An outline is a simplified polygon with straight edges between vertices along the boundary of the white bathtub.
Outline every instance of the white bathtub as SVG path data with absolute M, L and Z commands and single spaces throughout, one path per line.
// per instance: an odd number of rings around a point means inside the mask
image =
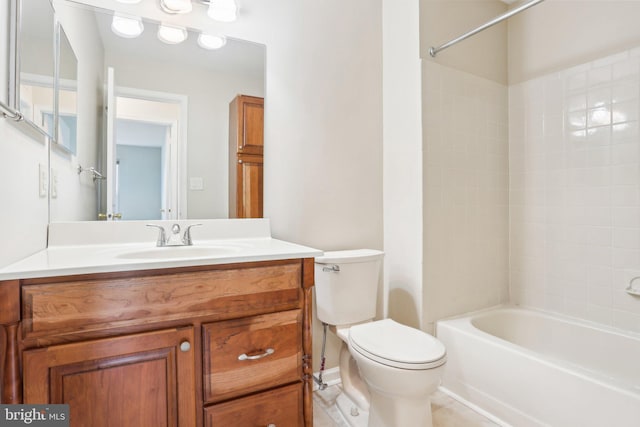
M 448 359 L 445 368 L 443 387 L 445 391 L 495 416 L 505 424 L 517 427 L 540 426 L 567 427 L 640 427 L 640 337 L 623 334 L 619 331 L 545 313 L 518 308 L 504 307 L 476 313 L 461 318 L 439 321 L 437 325 L 437 337 L 446 345 Z

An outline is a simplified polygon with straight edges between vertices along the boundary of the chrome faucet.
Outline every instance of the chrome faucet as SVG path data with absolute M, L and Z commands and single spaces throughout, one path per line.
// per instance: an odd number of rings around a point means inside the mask
M 188 226 L 182 236 L 180 236 L 181 229 L 179 224 L 172 224 L 171 231 L 171 235 L 167 236 L 166 230 L 162 226 L 154 224 L 147 224 L 148 227 L 154 227 L 160 229 L 156 243 L 156 247 L 175 246 L 190 246 L 193 244 L 191 236 L 191 227 L 200 226 L 203 224 L 192 224 Z

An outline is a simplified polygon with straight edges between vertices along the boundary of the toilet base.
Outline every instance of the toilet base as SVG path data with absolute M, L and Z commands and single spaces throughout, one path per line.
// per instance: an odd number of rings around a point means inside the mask
M 398 426 L 407 427 L 433 427 L 430 399 L 394 399 L 379 393 L 371 392 L 371 412 L 369 422 L 367 427 L 394 427 Z
M 336 407 L 345 420 L 346 420 L 350 427 L 368 427 L 369 412 L 360 408 L 349 399 L 349 397 L 343 393 L 340 393 L 336 399 Z

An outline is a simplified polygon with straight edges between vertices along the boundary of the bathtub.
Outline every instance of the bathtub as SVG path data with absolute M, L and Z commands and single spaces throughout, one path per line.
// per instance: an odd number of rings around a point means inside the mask
M 495 417 L 500 424 L 517 427 L 540 426 L 569 427 L 640 427 L 640 336 L 626 335 L 620 331 L 546 313 L 514 307 L 500 307 L 458 318 L 439 321 L 437 325 L 437 335 L 447 348 L 447 360 L 443 381 L 443 391 L 462 401 Z

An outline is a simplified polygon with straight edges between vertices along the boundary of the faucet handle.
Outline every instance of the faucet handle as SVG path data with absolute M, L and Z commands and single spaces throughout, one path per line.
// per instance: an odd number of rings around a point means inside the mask
M 161 247 L 166 245 L 166 235 L 164 227 L 154 224 L 148 224 L 145 226 L 150 227 L 154 227 L 159 229 L 159 232 L 158 237 L 156 242 L 156 246 Z
M 190 233 L 190 231 L 192 227 L 200 226 L 203 224 L 192 224 L 188 226 L 187 227 L 184 233 L 183 242 L 186 245 L 192 245 L 191 231 Z

